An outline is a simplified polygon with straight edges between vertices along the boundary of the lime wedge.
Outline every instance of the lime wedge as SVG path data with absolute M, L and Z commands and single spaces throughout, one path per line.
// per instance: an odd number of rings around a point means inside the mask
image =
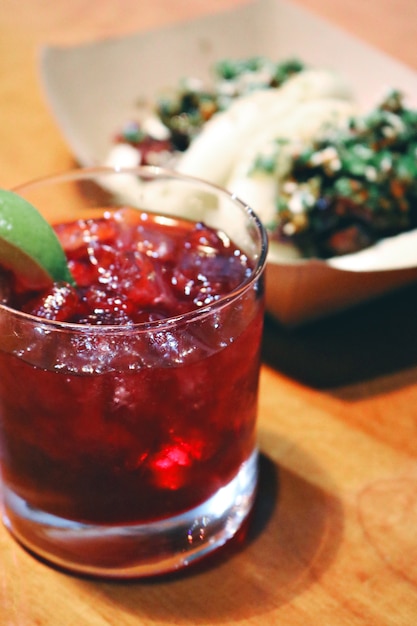
M 22 287 L 28 289 L 41 289 L 48 286 L 55 281 L 64 281 L 74 285 L 74 280 L 69 270 L 65 253 L 53 229 L 36 208 L 20 196 L 10 191 L 0 189 L 0 265 L 13 273 Z

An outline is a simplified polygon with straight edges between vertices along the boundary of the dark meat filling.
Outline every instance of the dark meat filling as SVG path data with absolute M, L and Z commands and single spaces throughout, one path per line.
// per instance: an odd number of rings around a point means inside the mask
M 393 90 L 380 105 L 365 116 L 352 118 L 344 130 L 333 130 L 300 153 L 293 155 L 292 169 L 280 192 L 278 211 L 278 220 L 273 236 L 290 240 L 298 246 L 305 255 L 325 258 L 358 251 L 371 245 L 382 238 L 417 228 L 417 112 L 406 108 L 403 104 L 402 94 Z

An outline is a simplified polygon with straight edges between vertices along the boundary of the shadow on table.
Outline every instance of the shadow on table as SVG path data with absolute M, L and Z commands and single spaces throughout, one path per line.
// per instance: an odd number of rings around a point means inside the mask
M 263 359 L 265 363 L 285 374 L 305 384 L 318 388 L 332 388 L 374 378 L 417 365 L 417 285 L 405 289 L 362 305 L 358 307 L 295 329 L 286 329 L 270 318 L 266 317 L 263 347 Z
M 150 580 L 123 582 L 102 582 L 74 579 L 78 592 L 94 595 L 96 605 L 111 619 L 114 610 L 122 625 L 124 615 L 148 622 L 184 624 L 247 620 L 256 615 L 265 615 L 290 601 L 320 579 L 335 557 L 343 534 L 343 511 L 340 501 L 291 471 L 278 467 L 270 457 L 262 455 L 260 469 L 260 488 L 253 515 L 244 535 L 218 552 L 216 557 L 203 561 L 200 566 L 187 569 L 183 573 Z M 318 475 L 322 470 L 301 450 L 294 450 L 307 475 Z M 278 451 L 279 447 L 292 445 L 269 433 L 264 433 L 268 450 Z

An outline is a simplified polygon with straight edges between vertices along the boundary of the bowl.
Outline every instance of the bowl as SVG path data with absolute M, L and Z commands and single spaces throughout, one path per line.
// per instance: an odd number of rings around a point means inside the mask
M 417 74 L 409 68 L 320 18 L 284 0 L 257 0 L 236 8 L 172 26 L 119 38 L 94 41 L 73 46 L 46 46 L 41 49 L 39 71 L 46 102 L 76 160 L 83 166 L 94 166 L 105 162 L 112 147 L 115 134 L 124 124 L 151 106 L 157 92 L 166 87 L 175 86 L 182 77 L 197 77 L 208 81 L 215 61 L 225 58 L 245 58 L 256 55 L 263 55 L 275 60 L 297 57 L 312 66 L 336 71 L 351 86 L 358 109 L 365 110 L 372 106 L 391 86 L 404 91 L 410 104 L 417 104 Z M 417 236 L 415 231 L 386 240 L 361 253 L 324 261 L 316 259 L 288 261 L 270 251 L 267 268 L 267 310 L 283 326 L 297 326 L 351 307 L 417 281 Z

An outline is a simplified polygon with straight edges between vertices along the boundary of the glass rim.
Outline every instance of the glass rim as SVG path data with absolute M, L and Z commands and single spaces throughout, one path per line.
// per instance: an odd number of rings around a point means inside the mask
M 89 332 L 114 334 L 146 332 L 168 330 L 173 327 L 186 324 L 197 319 L 202 319 L 225 307 L 245 293 L 249 288 L 261 275 L 265 269 L 268 249 L 268 236 L 265 228 L 257 215 L 252 208 L 235 194 L 217 184 L 167 168 L 156 166 L 141 165 L 134 167 L 126 167 L 94 166 L 75 168 L 61 172 L 36 178 L 15 186 L 10 190 L 17 194 L 22 191 L 42 185 L 47 184 L 86 180 L 98 175 L 126 174 L 139 175 L 143 178 L 152 178 L 157 179 L 170 178 L 202 186 L 209 190 L 213 190 L 227 198 L 235 204 L 244 212 L 256 229 L 260 236 L 260 251 L 250 275 L 229 293 L 211 303 L 201 307 L 197 307 L 184 313 L 148 322 L 115 324 L 90 324 L 50 320 L 15 309 L 0 302 L 0 312 L 5 311 L 9 315 L 35 325 L 63 331 L 83 333 Z

